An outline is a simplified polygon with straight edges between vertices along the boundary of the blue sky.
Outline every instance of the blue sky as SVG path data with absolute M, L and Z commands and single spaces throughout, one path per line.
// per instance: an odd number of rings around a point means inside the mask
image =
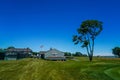
M 2 48 L 6 48 L 9 46 L 14 46 L 19 48 L 22 47 L 29 47 L 34 51 L 40 51 L 40 45 L 44 45 L 43 50 L 47 50 L 51 47 L 56 48 L 62 51 L 74 52 L 79 51 L 85 53 L 87 53 L 85 49 L 80 47 L 80 45 L 74 45 L 72 41 L 72 36 L 77 33 L 76 30 L 80 25 L 82 21 L 89 19 L 95 19 L 103 22 L 103 28 L 104 28 L 100 35 L 96 38 L 95 43 L 95 55 L 112 55 L 112 50 L 110 50 L 116 46 L 120 46 L 120 37 L 119 33 L 120 29 L 120 1 L 118 0 L 0 0 L 0 47 Z

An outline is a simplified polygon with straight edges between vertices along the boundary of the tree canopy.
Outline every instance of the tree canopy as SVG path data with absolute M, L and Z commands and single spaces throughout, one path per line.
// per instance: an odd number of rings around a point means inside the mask
M 112 54 L 114 54 L 114 55 L 119 57 L 120 59 L 120 47 L 116 47 L 112 49 Z

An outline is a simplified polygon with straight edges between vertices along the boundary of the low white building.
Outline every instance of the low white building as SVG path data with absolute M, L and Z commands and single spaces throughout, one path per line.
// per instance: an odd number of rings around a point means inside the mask
M 64 52 L 60 51 L 59 50 L 50 48 L 51 49 L 47 51 L 43 54 L 41 55 L 44 56 L 44 59 L 49 60 L 61 60 L 65 61 L 66 59 L 64 55 Z

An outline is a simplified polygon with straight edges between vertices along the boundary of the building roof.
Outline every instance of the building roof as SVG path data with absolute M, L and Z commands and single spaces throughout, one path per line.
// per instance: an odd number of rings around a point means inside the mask
M 24 52 L 31 52 L 32 50 L 28 48 L 12 48 L 10 49 L 6 49 L 6 51 L 11 52 L 12 51 L 19 52 L 23 51 Z
M 61 51 L 60 51 L 54 48 L 49 48 L 51 49 L 46 52 L 63 52 Z
M 45 54 L 49 52 L 53 52 L 54 53 L 58 52 L 65 53 L 54 48 L 51 48 L 47 51 L 42 51 L 38 52 L 41 54 Z

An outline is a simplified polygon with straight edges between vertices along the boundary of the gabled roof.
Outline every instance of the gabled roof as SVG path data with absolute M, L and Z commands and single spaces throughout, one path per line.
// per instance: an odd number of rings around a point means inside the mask
M 65 53 L 54 48 L 50 48 L 50 50 L 46 51 L 42 51 L 38 52 L 41 54 L 45 54 L 49 52 L 56 53 L 56 52 Z
M 26 52 L 31 52 L 32 50 L 28 48 L 10 48 L 12 49 L 7 49 L 5 50 L 9 52 L 10 51 L 21 52 L 21 51 Z
M 52 49 L 52 48 L 45 53 L 50 53 L 48 52 L 53 53 L 65 53 L 56 49 Z

